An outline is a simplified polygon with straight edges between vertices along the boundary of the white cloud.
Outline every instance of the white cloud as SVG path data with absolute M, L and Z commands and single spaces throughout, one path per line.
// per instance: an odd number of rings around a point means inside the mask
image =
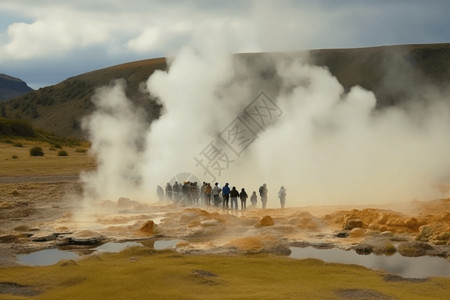
M 233 52 L 280 51 L 326 48 L 357 47 L 408 43 L 449 42 L 450 34 L 446 28 L 450 28 L 450 20 L 444 15 L 450 8 L 450 1 L 436 1 L 431 4 L 421 1 L 392 1 L 385 3 L 346 0 L 337 2 L 329 0 L 311 1 L 204 1 L 185 2 L 181 1 L 158 1 L 136 0 L 131 1 L 109 0 L 76 0 L 70 1 L 34 0 L 1 0 L 0 5 L 0 16 L 11 16 L 2 20 L 0 31 L 0 59 L 4 71 L 14 70 L 21 61 L 32 63 L 57 57 L 73 64 L 86 59 L 86 54 L 93 48 L 98 61 L 108 55 L 110 64 L 122 63 L 124 59 L 147 58 L 164 55 L 172 55 L 186 45 L 193 45 L 215 39 L 219 28 L 219 36 Z

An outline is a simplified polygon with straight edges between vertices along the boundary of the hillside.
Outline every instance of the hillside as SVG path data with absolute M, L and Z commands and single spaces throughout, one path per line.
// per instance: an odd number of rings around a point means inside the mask
M 17 78 L 4 74 L 0 74 L 0 102 L 3 101 L 9 100 L 20 96 L 24 94 L 33 90 L 33 89 L 28 86 L 25 82 Z
M 308 58 L 311 63 L 322 66 L 326 66 L 347 90 L 354 85 L 359 85 L 374 92 L 377 97 L 379 107 L 399 104 L 409 100 L 413 94 L 417 98 L 426 91 L 422 89 L 422 85 L 432 86 L 438 89 L 448 89 L 450 80 L 450 44 L 432 44 L 428 45 L 410 45 L 375 47 L 369 48 L 313 50 L 308 52 Z M 160 106 L 138 87 L 156 70 L 167 68 L 166 59 L 158 58 L 123 64 L 79 75 L 68 79 L 56 85 L 40 89 L 4 103 L 0 103 L 0 111 L 8 118 L 20 118 L 28 120 L 34 126 L 56 134 L 68 137 L 82 137 L 80 119 L 94 110 L 90 99 L 96 88 L 109 83 L 116 78 L 124 78 L 127 83 L 127 95 L 138 105 L 144 107 L 148 114 L 149 121 L 159 116 Z M 272 92 L 276 93 L 280 87 L 275 68 L 275 61 L 279 58 L 306 57 L 306 52 L 296 52 L 294 53 L 264 53 L 242 54 L 235 56 L 236 63 L 246 67 L 256 82 L 260 82 Z

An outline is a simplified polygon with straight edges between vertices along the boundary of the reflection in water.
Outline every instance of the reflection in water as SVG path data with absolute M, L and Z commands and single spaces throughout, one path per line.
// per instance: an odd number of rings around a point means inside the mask
M 33 266 L 45 266 L 54 264 L 64 259 L 71 260 L 77 260 L 80 256 L 73 252 L 56 249 L 46 249 L 44 250 L 38 251 L 27 254 L 19 255 L 17 257 L 18 262 L 21 264 Z
M 335 248 L 331 249 L 316 249 L 312 247 L 301 248 L 299 247 L 291 247 L 291 258 L 301 259 L 314 258 L 326 262 L 346 264 L 357 264 L 371 269 L 383 271 L 389 273 L 396 274 L 406 278 L 442 277 L 450 277 L 450 262 L 444 258 L 427 256 L 415 257 L 404 257 L 397 253 L 391 256 L 379 255 L 369 254 L 371 255 L 360 255 L 353 251 L 347 251 Z
M 184 241 L 180 239 L 174 239 L 172 240 L 161 240 L 155 241 L 154 245 L 154 249 L 156 250 L 160 250 L 171 249 L 175 248 L 178 243 Z
M 129 247 L 142 246 L 142 244 L 135 242 L 125 242 L 121 243 L 113 242 L 109 242 L 95 248 L 94 250 L 99 251 L 116 253 L 121 251 Z

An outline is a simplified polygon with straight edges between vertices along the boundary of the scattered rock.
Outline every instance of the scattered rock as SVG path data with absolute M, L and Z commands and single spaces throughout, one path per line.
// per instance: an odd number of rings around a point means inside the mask
M 2 201 L 1 203 L 0 201 L 0 209 L 6 209 L 14 207 L 10 204 L 10 203 Z
M 365 236 L 365 231 L 361 228 L 353 228 L 350 232 L 350 237 L 361 237 Z
M 350 218 L 346 220 L 345 219 L 344 226 L 343 230 L 351 230 L 355 228 L 362 228 L 363 226 L 364 225 L 362 220 L 358 218 Z
M 139 230 L 139 231 L 144 233 L 147 234 L 153 234 L 154 227 L 155 225 L 153 220 L 149 220 L 144 223 Z
M 289 244 L 291 247 L 295 247 L 304 248 L 309 247 L 312 245 L 308 242 L 304 241 L 298 241 L 294 242 L 292 242 Z
M 208 226 L 214 226 L 219 224 L 218 220 L 214 219 L 210 219 L 206 220 L 202 221 L 201 220 L 200 225 L 205 227 Z
M 341 231 L 337 233 L 336 236 L 336 237 L 341 238 L 347 238 L 349 236 L 349 232 L 347 231 Z
M 78 231 L 73 233 L 73 234 L 65 236 L 61 241 L 61 245 L 98 245 L 102 243 L 106 238 L 106 237 L 97 233 L 86 230 L 82 230 L 84 231 Z
M 371 245 L 367 244 L 359 244 L 354 248 L 355 252 L 361 255 L 367 255 L 372 253 L 373 251 L 373 249 Z
M 32 241 L 37 242 L 44 242 L 49 241 L 56 240 L 57 236 L 56 234 L 47 232 L 41 232 L 37 234 L 34 234 L 32 237 Z
M 383 231 L 382 230 L 381 235 L 387 237 L 392 237 L 394 235 L 392 231 Z
M 14 228 L 15 231 L 23 232 L 30 231 L 30 227 L 26 225 L 20 225 Z
M 331 249 L 335 247 L 336 246 L 332 243 L 313 243 L 312 242 L 311 247 L 318 249 Z
M 258 225 L 263 226 L 273 226 L 275 224 L 271 216 L 267 215 L 263 217 L 258 221 Z
M 434 249 L 431 245 L 427 243 L 419 242 L 413 241 L 415 242 L 409 242 L 403 243 L 398 246 L 398 251 L 402 256 L 411 257 L 417 257 L 426 255 L 428 251 L 432 251 Z
M 431 224 L 425 225 L 419 227 L 419 232 L 416 237 L 416 241 L 429 242 L 438 245 L 445 245 L 450 244 L 450 225 L 443 223 L 435 223 Z
M 5 235 L 0 235 L 0 243 L 11 243 L 16 242 L 18 238 L 17 237 L 17 236 L 9 234 L 3 234 Z

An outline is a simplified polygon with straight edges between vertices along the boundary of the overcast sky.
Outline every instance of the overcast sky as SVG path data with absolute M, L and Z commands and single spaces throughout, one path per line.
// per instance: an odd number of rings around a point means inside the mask
M 173 55 L 182 47 L 205 42 L 211 37 L 223 39 L 231 52 L 279 51 L 328 48 L 344 48 L 419 43 L 446 43 L 450 41 L 450 0 L 409 1 L 405 0 L 345 0 L 277 1 L 205 1 L 94 0 L 0 0 L 0 72 L 22 79 L 34 88 L 56 84 L 72 76 L 105 67 L 136 60 Z

